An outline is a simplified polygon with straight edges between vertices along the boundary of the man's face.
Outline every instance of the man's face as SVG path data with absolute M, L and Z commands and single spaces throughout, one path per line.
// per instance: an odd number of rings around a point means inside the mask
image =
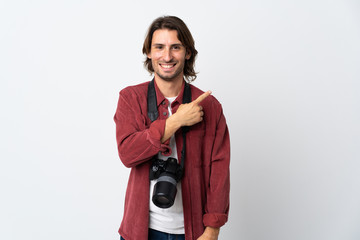
M 185 63 L 185 60 L 190 58 L 190 53 L 186 53 L 186 50 L 177 36 L 177 30 L 161 29 L 157 29 L 153 34 L 150 53 L 146 55 L 151 60 L 155 75 L 155 77 L 161 78 L 163 80 L 168 81 L 172 81 L 179 78 L 183 79 L 183 71 Z

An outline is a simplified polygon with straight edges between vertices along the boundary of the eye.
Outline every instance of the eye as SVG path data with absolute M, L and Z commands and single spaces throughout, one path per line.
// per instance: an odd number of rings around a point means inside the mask
M 181 47 L 178 45 L 176 45 L 172 47 L 174 50 L 179 50 Z

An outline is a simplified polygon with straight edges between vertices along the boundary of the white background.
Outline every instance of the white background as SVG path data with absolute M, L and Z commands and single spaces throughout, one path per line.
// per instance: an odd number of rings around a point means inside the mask
M 129 170 L 122 165 L 117 155 L 113 117 L 116 107 L 119 91 L 126 86 L 143 82 L 152 79 L 143 68 L 142 44 L 147 29 L 153 19 L 164 14 L 179 16 L 185 21 L 193 34 L 199 53 L 195 69 L 200 72 L 194 84 L 204 90 L 211 89 L 223 106 L 230 130 L 232 145 L 231 182 L 231 204 L 229 222 L 222 228 L 220 240 L 353 240 L 360 239 L 360 48 L 360 3 L 354 0 L 304 1 L 257 0 L 253 1 L 134 1 L 126 3 L 119 1 L 82 1 L 78 0 L 50 1 L 10 1 L 0 0 L 0 107 L 1 111 L 0 140 L 1 177 L 0 240 L 47 240 L 80 239 L 93 240 L 118 239 L 117 231 L 122 217 L 124 196 Z

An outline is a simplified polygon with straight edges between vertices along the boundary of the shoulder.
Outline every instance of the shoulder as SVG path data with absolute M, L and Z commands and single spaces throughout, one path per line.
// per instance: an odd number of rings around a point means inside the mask
M 133 108 L 136 106 L 143 106 L 143 104 L 146 104 L 147 98 L 147 93 L 148 83 L 150 82 L 145 82 L 143 83 L 126 87 L 119 92 L 119 96 L 118 105 L 125 106 L 123 105 Z
M 144 82 L 140 84 L 130 86 L 126 87 L 120 91 L 120 99 L 122 99 L 126 101 L 134 101 L 141 102 L 146 101 L 147 93 L 147 92 L 149 81 L 148 82 Z
M 120 94 L 125 94 L 123 95 L 132 94 L 138 94 L 142 95 L 142 93 L 147 93 L 147 92 L 149 81 L 138 84 L 126 87 L 120 91 Z

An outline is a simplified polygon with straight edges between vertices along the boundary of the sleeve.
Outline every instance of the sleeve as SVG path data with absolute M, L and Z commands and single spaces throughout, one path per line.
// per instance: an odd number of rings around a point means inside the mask
M 220 117 L 216 126 L 216 132 L 212 152 L 211 159 L 210 182 L 207 191 L 207 200 L 205 208 L 205 213 L 203 217 L 203 222 L 205 226 L 208 226 L 218 228 L 224 225 L 228 221 L 229 204 L 230 182 L 230 171 L 229 167 L 230 161 L 230 139 L 226 121 L 221 108 L 220 113 Z
M 134 167 L 149 160 L 159 152 L 167 153 L 171 151 L 168 142 L 161 144 L 161 138 L 164 133 L 166 120 L 156 120 L 149 125 L 151 126 L 146 126 L 146 117 L 142 114 L 140 104 L 138 99 L 133 96 L 137 95 L 129 89 L 125 89 L 120 92 L 118 104 L 114 119 L 116 126 L 116 137 L 119 156 L 121 160 L 126 167 Z

